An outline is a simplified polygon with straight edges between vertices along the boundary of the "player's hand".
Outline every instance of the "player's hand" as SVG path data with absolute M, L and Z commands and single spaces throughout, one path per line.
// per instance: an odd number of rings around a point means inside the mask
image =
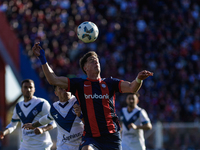
M 27 130 L 34 129 L 34 126 L 33 128 L 32 123 L 27 123 L 23 125 L 22 128 L 27 129 Z
M 134 128 L 132 129 L 137 129 L 137 126 L 133 123 L 129 124 L 128 127 L 129 129 Z
M 140 72 L 139 71 L 137 78 L 141 80 L 143 80 L 150 76 L 153 76 L 153 73 L 149 71 L 145 70 L 144 70 Z
M 37 44 L 36 42 L 32 48 L 33 52 L 37 57 L 40 56 L 40 50 L 42 49 L 40 45 L 39 46 L 40 42 L 37 42 Z
M 44 132 L 42 128 L 38 128 L 38 126 L 34 131 L 34 132 L 36 135 L 43 134 L 43 132 Z
M 78 104 L 74 104 L 74 106 L 73 107 L 75 112 L 78 117 L 82 116 L 81 115 L 81 108 Z
M 0 131 L 0 139 L 4 139 L 4 135 L 2 131 Z

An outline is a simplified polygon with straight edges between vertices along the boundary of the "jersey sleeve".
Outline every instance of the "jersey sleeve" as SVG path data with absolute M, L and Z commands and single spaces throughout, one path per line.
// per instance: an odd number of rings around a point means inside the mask
M 48 114 L 44 116 L 39 119 L 39 123 L 43 125 L 50 124 L 53 126 L 54 129 L 56 126 L 55 122 L 52 116 L 51 118 L 49 114 Z
M 140 120 L 143 125 L 151 122 L 150 121 L 150 120 L 147 113 L 144 109 L 142 109 L 140 115 Z
M 51 106 L 50 105 L 48 102 L 48 101 L 45 100 L 43 105 L 42 112 L 42 116 L 49 114 Z
M 15 106 L 13 113 L 13 115 L 11 121 L 6 127 L 9 131 L 9 133 L 11 133 L 15 130 L 17 126 L 20 121 L 20 119 L 16 112 L 16 108 Z
M 122 93 L 121 88 L 121 82 L 124 81 L 116 78 L 112 78 L 111 76 L 110 80 L 111 79 L 113 87 L 114 87 L 115 92 L 119 92 Z
M 79 86 L 82 80 L 81 78 L 68 78 L 68 87 L 67 91 L 73 93 L 71 94 L 75 95 L 77 90 L 80 86 Z

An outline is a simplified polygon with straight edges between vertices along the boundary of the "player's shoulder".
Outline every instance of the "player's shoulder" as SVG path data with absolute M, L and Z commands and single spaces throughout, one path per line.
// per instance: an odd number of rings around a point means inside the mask
M 122 107 L 121 110 L 121 112 L 127 111 L 127 107 Z
M 40 104 L 38 103 L 43 103 L 43 106 L 47 106 L 50 107 L 50 104 L 46 99 L 39 97 L 34 96 L 33 98 L 35 105 L 36 103 Z
M 17 109 L 17 107 L 21 107 L 24 103 L 24 101 L 20 101 L 15 105 L 15 109 Z
M 77 102 L 77 100 L 75 96 L 73 95 L 72 95 L 68 102 L 70 103 L 74 103 L 73 104 Z
M 51 108 L 54 107 L 54 108 L 58 106 L 59 105 L 59 101 L 57 101 L 51 104 Z
M 144 110 L 142 108 L 137 105 L 135 108 L 136 110 L 140 111 Z
M 102 78 L 103 81 L 112 82 L 118 81 L 116 82 L 122 81 L 120 79 L 112 77 L 111 75 L 110 77 L 106 78 Z

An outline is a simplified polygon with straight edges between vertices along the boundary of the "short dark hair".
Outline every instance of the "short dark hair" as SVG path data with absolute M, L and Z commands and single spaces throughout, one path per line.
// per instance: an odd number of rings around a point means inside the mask
M 21 82 L 21 87 L 22 87 L 24 83 L 28 82 L 29 83 L 33 83 L 35 85 L 34 81 L 30 79 L 26 79 Z
M 140 95 L 137 91 L 136 93 L 127 93 L 127 95 L 125 96 L 132 95 L 136 95 L 139 99 Z
M 97 52 L 92 51 L 88 51 L 90 52 L 87 52 L 84 56 L 80 58 L 79 63 L 80 66 L 83 72 L 86 74 L 85 69 L 84 71 L 84 66 L 87 61 L 87 58 L 94 55 L 94 56 L 98 57 L 99 56 L 95 53 Z

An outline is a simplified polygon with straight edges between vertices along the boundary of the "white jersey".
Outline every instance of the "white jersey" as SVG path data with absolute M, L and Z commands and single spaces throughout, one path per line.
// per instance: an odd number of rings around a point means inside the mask
M 48 113 L 50 109 L 50 105 L 47 100 L 33 96 L 33 97 L 30 101 L 26 102 L 22 101 L 16 104 L 15 108 L 14 109 L 12 119 L 10 123 L 11 124 L 8 124 L 6 128 L 10 130 L 9 131 L 11 134 L 16 128 L 19 121 L 21 122 L 21 127 L 26 123 L 32 123 L 38 121 L 40 118 Z M 49 132 L 44 132 L 43 134 L 37 135 L 34 132 L 34 130 L 27 130 L 23 128 L 22 129 L 22 138 L 20 146 L 20 150 L 22 149 L 25 150 L 44 150 L 45 148 L 50 149 L 51 146 L 53 145 Z
M 68 102 L 62 103 L 59 101 L 55 102 L 51 107 L 50 112 L 49 114 L 43 117 L 38 121 L 42 124 L 43 124 L 47 123 L 53 120 L 55 120 L 55 122 L 57 125 L 58 132 L 57 137 L 57 150 L 67 150 L 65 149 L 74 150 L 78 150 L 81 142 L 81 138 L 83 133 L 84 127 L 84 125 L 79 117 L 77 117 L 74 111 L 73 106 L 76 103 L 78 103 L 76 98 L 73 96 Z
M 150 121 L 150 120 L 145 110 L 137 106 L 132 112 L 128 112 L 127 107 L 122 108 L 121 112 L 121 116 L 120 119 L 122 122 L 122 149 L 125 150 L 144 150 L 146 149 L 145 144 L 144 133 L 142 129 L 128 129 L 128 125 L 131 123 L 133 123 L 137 126 L 149 123 Z

